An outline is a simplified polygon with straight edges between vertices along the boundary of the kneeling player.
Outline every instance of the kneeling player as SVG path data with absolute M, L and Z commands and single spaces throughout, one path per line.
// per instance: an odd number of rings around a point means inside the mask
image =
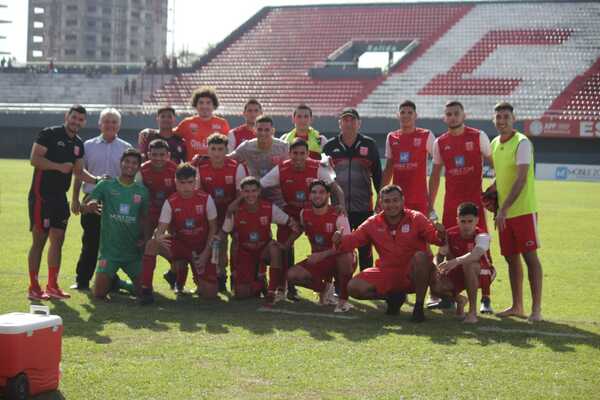
M 441 297 L 453 297 L 457 303 L 457 315 L 464 318 L 464 323 L 477 323 L 477 292 L 482 278 L 492 280 L 496 273 L 487 256 L 490 245 L 490 236 L 477 226 L 479 211 L 475 203 L 465 202 L 458 206 L 457 219 L 458 225 L 451 228 L 446 232 L 447 245 L 440 249 L 440 253 L 446 257 L 446 261 L 439 263 L 431 287 L 432 294 Z M 466 289 L 470 311 L 464 316 L 464 306 L 467 301 L 460 293 Z
M 309 195 L 312 207 L 303 209 L 300 214 L 300 224 L 310 241 L 312 254 L 308 258 L 292 267 L 288 272 L 287 277 L 289 282 L 312 289 L 319 294 L 321 304 L 327 304 L 332 296 L 331 278 L 335 276 L 338 284 L 340 293 L 335 312 L 348 312 L 352 306 L 347 302 L 348 298 L 347 286 L 353 274 L 355 265 L 353 253 L 349 252 L 341 253 L 333 248 L 332 237 L 335 231 L 350 233 L 350 227 L 347 217 L 336 210 L 329 203 L 331 189 L 323 180 L 314 180 L 309 186 Z
M 259 296 L 265 289 L 265 278 L 263 266 L 269 264 L 271 268 L 281 268 L 282 258 L 282 252 L 279 245 L 271 239 L 271 224 L 288 225 L 297 230 L 292 219 L 275 205 L 259 198 L 261 188 L 259 180 L 253 177 L 246 177 L 241 182 L 241 199 L 234 212 L 226 217 L 223 227 L 224 234 L 231 233 L 235 238 L 233 251 L 231 257 L 232 273 L 234 285 L 234 294 L 237 299 Z M 268 293 L 266 302 L 273 303 L 274 293 Z
M 210 299 L 217 297 L 216 266 L 210 262 L 211 252 L 211 244 L 217 229 L 216 221 L 217 213 L 213 199 L 206 193 L 195 189 L 196 181 L 196 169 L 188 163 L 178 165 L 175 175 L 176 192 L 167 199 L 164 203 L 154 237 L 146 246 L 143 264 L 142 291 L 142 304 L 153 303 L 152 286 L 153 273 L 156 263 L 156 253 L 164 254 L 175 265 L 177 273 L 177 287 L 182 289 L 187 275 L 188 265 L 192 265 L 195 280 L 201 297 Z M 170 239 L 165 236 L 168 229 Z

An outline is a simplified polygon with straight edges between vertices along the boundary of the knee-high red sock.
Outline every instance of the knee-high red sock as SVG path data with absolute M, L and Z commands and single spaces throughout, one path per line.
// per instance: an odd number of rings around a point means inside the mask
M 482 295 L 484 297 L 490 297 L 491 292 L 490 288 L 491 284 L 491 280 L 489 275 L 481 275 L 480 278 L 480 283 Z
M 39 289 L 40 287 L 38 277 L 38 272 L 29 270 L 29 274 L 30 282 L 30 287 L 34 289 Z
M 156 255 L 144 255 L 142 262 L 142 269 L 141 284 L 143 288 L 153 288 L 153 276 L 154 270 L 156 266 Z
M 55 288 L 58 287 L 58 281 L 59 267 L 55 266 L 53 267 L 49 266 L 48 286 Z

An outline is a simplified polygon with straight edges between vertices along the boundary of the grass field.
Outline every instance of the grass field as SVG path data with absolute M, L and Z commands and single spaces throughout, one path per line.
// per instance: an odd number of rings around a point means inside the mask
M 439 312 L 427 312 L 428 322 L 416 325 L 409 322 L 411 307 L 404 305 L 400 317 L 386 317 L 380 302 L 353 302 L 356 309 L 340 318 L 330 310 L 316 306 L 313 294 L 303 290 L 304 301 L 298 304 L 287 303 L 274 307 L 289 313 L 259 311 L 260 301 L 235 301 L 223 296 L 220 301 L 205 302 L 189 297 L 178 301 L 162 280 L 157 278 L 158 301 L 155 307 L 142 308 L 126 295 L 116 296 L 111 304 L 93 302 L 87 295 L 74 292 L 71 300 L 50 302 L 52 313 L 63 317 L 64 329 L 61 392 L 39 398 L 96 399 L 365 399 L 582 398 L 600 398 L 600 276 L 597 227 L 600 220 L 600 184 L 563 182 L 538 182 L 544 287 L 543 315 L 548 321 L 534 324 L 518 319 L 502 320 L 494 316 L 483 316 L 477 326 L 466 326 Z M 26 257 L 30 241 L 27 218 L 27 196 L 32 170 L 26 161 L 0 160 L 0 242 L 0 313 L 28 310 Z M 72 282 L 80 244 L 79 217 L 71 218 L 63 254 L 61 281 L 65 287 Z M 509 305 L 510 293 L 505 262 L 499 257 L 497 239 L 493 240 L 493 253 L 498 276 L 492 288 L 493 306 L 498 310 Z M 308 243 L 302 238 L 297 257 L 306 253 Z M 41 272 L 43 283 L 48 269 L 44 260 Z M 530 305 L 527 288 L 526 307 Z M 165 271 L 164 262 L 157 271 Z

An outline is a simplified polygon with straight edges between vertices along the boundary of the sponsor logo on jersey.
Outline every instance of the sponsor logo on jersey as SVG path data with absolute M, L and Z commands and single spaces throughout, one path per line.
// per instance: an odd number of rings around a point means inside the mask
M 57 144 L 58 147 L 64 147 L 66 146 L 64 142 L 62 141 L 58 141 Z
M 362 146 L 360 146 L 359 149 L 359 154 L 362 156 L 368 156 L 369 151 L 368 147 Z
M 203 206 L 201 205 L 196 205 L 195 207 L 196 213 L 200 215 L 203 214 Z
M 410 231 L 410 225 L 408 224 L 404 224 L 403 226 L 402 224 L 401 231 L 403 233 L 409 233 Z
M 254 231 L 249 233 L 249 241 L 252 242 L 258 242 L 260 240 L 260 236 L 258 232 L 257 232 Z
M 304 191 L 296 191 L 295 195 L 296 201 L 298 201 L 302 202 L 306 200 L 306 195 Z
M 198 125 L 194 123 L 191 123 L 190 122 L 189 127 L 192 132 L 196 132 L 198 129 Z
M 454 163 L 456 168 L 461 168 L 465 167 L 465 157 L 461 155 L 459 156 L 455 156 L 454 159 Z
M 218 187 L 214 189 L 214 193 L 216 198 L 221 198 L 225 196 L 225 192 L 224 188 L 222 188 Z
M 142 199 L 141 195 L 138 194 L 134 194 L 133 197 L 133 201 L 136 205 L 137 204 L 141 203 Z
M 410 152 L 401 152 L 400 155 L 400 163 L 408 163 L 410 160 Z
M 261 216 L 259 219 L 261 225 L 265 226 L 268 225 L 268 217 L 266 216 Z
M 467 151 L 472 151 L 474 148 L 474 143 L 471 141 L 469 141 L 465 143 L 466 152 Z
M 80 154 L 80 147 L 78 146 L 74 146 L 73 151 L 73 152 L 75 156 L 79 156 Z
M 195 226 L 195 220 L 192 218 L 188 218 L 184 220 L 184 225 L 186 229 L 193 229 Z
M 413 143 L 415 147 L 420 147 L 422 143 L 422 139 L 420 138 L 414 138 Z
M 328 233 L 332 233 L 334 230 L 334 224 L 332 223 L 326 223 L 325 226 L 325 231 Z
M 234 177 L 231 175 L 226 175 L 225 178 L 225 183 L 228 184 L 233 184 L 234 181 Z
M 212 182 L 213 180 L 214 179 L 210 176 L 206 176 L 205 178 L 204 176 L 204 180 L 208 182 Z
M 325 244 L 325 238 L 321 235 L 315 235 L 315 243 L 319 245 L 321 245 Z
M 110 192 L 111 195 L 114 196 L 118 196 L 121 194 L 116 190 L 111 189 Z
M 119 214 L 124 215 L 129 215 L 130 207 L 130 205 L 129 204 L 121 203 L 119 207 Z

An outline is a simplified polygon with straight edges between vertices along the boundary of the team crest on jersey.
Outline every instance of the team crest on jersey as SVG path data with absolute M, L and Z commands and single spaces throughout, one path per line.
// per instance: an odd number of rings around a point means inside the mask
M 333 223 L 326 223 L 325 226 L 325 231 L 328 233 L 332 233 L 334 231 L 334 227 Z
M 302 202 L 306 200 L 306 195 L 304 191 L 297 191 L 295 194 L 296 201 L 298 201 Z
M 221 129 L 221 125 L 219 124 L 212 124 L 212 128 L 213 130 L 217 130 Z
M 171 178 L 165 178 L 164 181 L 165 186 L 172 186 L 173 184 L 173 179 Z
M 58 147 L 64 147 L 66 146 L 64 142 L 62 141 L 58 141 L 57 144 Z
M 105 268 L 106 267 L 108 263 L 106 259 L 100 259 L 98 263 L 99 266 L 103 268 Z
M 471 141 L 469 141 L 465 143 L 466 152 L 467 151 L 472 151 L 474 148 L 474 143 Z
M 73 151 L 73 152 L 76 157 L 80 155 L 80 147 L 78 146 L 74 146 Z
M 265 226 L 268 225 L 268 217 L 266 216 L 261 216 L 259 219 L 261 225 Z
M 221 198 L 225 196 L 225 192 L 224 189 L 219 187 L 214 189 L 214 193 L 216 198 Z
M 133 197 L 133 201 L 136 205 L 137 204 L 141 203 L 142 198 L 141 195 L 137 194 L 134 194 Z
M 203 209 L 202 205 L 197 205 L 195 206 L 196 212 L 196 213 L 200 215 L 203 214 Z
M 249 237 L 249 241 L 252 242 L 258 242 L 260 240 L 260 236 L 258 232 L 252 231 L 254 232 L 250 232 Z
M 465 165 L 465 157 L 461 155 L 459 156 L 455 156 L 454 159 L 455 167 L 458 168 L 463 168 Z
M 195 226 L 195 220 L 193 218 L 189 218 L 185 220 L 184 225 L 186 229 L 193 229 Z
M 45 218 L 43 221 L 43 226 L 46 230 L 47 229 L 50 227 L 50 222 L 49 218 Z
M 130 208 L 129 204 L 121 203 L 119 207 L 119 213 L 122 215 L 129 215 L 130 209 Z
M 402 224 L 401 231 L 403 233 L 409 233 L 410 231 L 410 225 L 408 224 L 404 224 L 403 226 Z
M 234 178 L 233 180 L 233 176 L 229 175 L 226 175 L 225 178 L 225 183 L 228 184 L 233 184 Z
M 359 147 L 359 152 L 361 156 L 368 156 L 369 151 L 368 147 L 362 146 Z
M 414 138 L 414 139 L 413 143 L 415 147 L 420 147 L 422 142 L 422 139 L 420 138 Z
M 319 245 L 323 245 L 325 242 L 325 238 L 321 235 L 315 235 L 315 243 Z
M 410 160 L 410 152 L 401 152 L 400 155 L 400 163 L 408 163 Z

